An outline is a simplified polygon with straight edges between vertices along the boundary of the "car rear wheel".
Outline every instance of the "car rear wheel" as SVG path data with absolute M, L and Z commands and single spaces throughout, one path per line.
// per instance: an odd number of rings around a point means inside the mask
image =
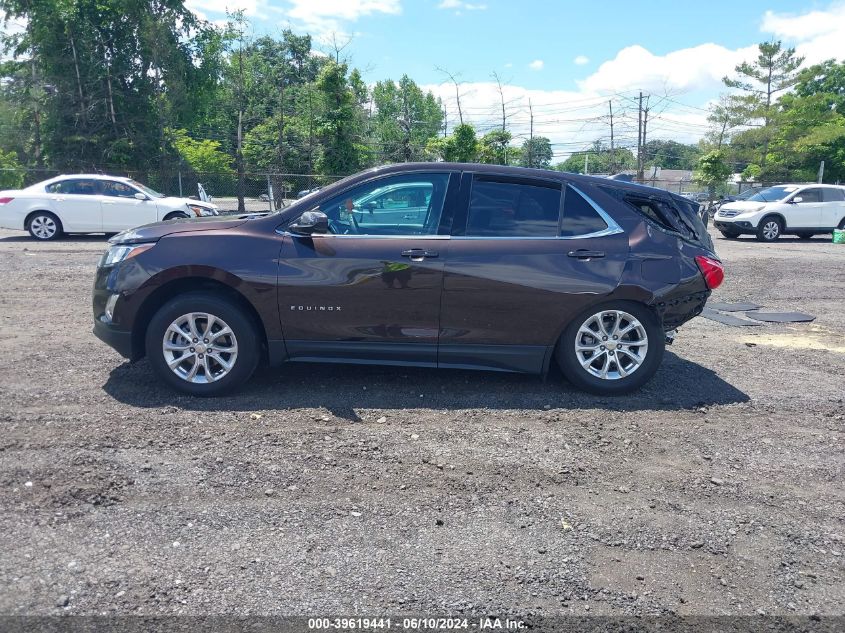
M 258 333 L 250 318 L 235 304 L 216 295 L 205 293 L 191 293 L 176 298 L 165 304 L 151 320 L 146 337 L 146 353 L 156 373 L 168 384 L 178 390 L 194 396 L 214 396 L 235 388 L 250 378 L 258 363 L 260 352 Z
M 777 240 L 780 236 L 783 230 L 782 222 L 777 218 L 773 216 L 768 216 L 763 218 L 758 226 L 757 235 L 758 240 L 765 242 L 772 242 Z
M 30 234 L 34 239 L 42 241 L 48 241 L 58 239 L 63 233 L 63 228 L 61 222 L 54 214 L 47 212 L 37 212 L 28 221 L 27 228 Z
M 589 309 L 573 320 L 563 333 L 556 350 L 557 360 L 565 376 L 576 386 L 590 392 L 602 395 L 614 395 L 627 393 L 640 387 L 654 375 L 663 357 L 665 345 L 665 335 L 655 314 L 643 304 L 621 301 Z

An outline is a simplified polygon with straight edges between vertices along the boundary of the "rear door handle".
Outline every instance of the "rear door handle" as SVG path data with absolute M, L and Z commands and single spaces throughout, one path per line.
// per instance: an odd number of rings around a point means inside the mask
M 410 258 L 412 262 L 413 261 L 422 261 L 427 258 L 434 258 L 438 257 L 438 252 L 434 251 L 430 251 L 422 249 L 410 249 L 408 250 L 402 251 L 401 256 Z
M 582 249 L 577 250 L 568 252 L 568 256 L 573 258 L 582 259 L 602 258 L 605 257 L 605 252 L 601 251 L 594 251 Z

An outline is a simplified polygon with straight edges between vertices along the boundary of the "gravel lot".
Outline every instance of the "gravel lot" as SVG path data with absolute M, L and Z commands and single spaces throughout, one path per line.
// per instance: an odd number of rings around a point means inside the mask
M 458 614 L 842 614 L 845 610 L 845 432 L 845 248 L 820 237 L 805 243 L 789 237 L 769 246 L 750 239 L 715 241 L 728 275 L 715 300 L 752 300 L 771 308 L 806 311 L 819 317 L 811 324 L 735 328 L 699 318 L 683 327 L 655 379 L 634 396 L 607 400 L 575 392 L 556 373 L 545 384 L 538 377 L 476 372 L 292 364 L 260 375 L 236 396 L 204 401 L 175 395 L 156 381 L 145 361 L 131 366 L 92 336 L 89 294 L 95 262 L 105 247 L 103 237 L 75 237 L 40 245 L 17 233 L 0 230 L 0 343 L 0 614 Z

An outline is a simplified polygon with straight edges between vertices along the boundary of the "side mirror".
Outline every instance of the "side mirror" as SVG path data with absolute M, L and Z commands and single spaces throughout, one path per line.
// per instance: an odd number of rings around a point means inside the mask
M 379 206 L 375 201 L 371 201 L 364 204 L 363 208 L 367 210 L 371 213 L 377 208 L 379 208 Z
M 792 199 L 793 204 L 794 203 L 799 203 L 803 202 L 803 197 L 799 196 L 797 196 Z
M 322 211 L 305 211 L 294 223 L 289 226 L 289 231 L 294 234 L 303 235 L 319 234 L 328 232 L 328 218 Z
M 134 198 L 140 200 L 144 201 L 148 200 L 148 197 L 144 194 L 140 192 L 136 192 L 134 195 Z

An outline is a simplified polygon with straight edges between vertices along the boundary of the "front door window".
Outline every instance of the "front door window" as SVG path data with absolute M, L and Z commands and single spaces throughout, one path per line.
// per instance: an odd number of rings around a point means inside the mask
M 388 177 L 369 182 L 347 191 L 319 205 L 319 209 L 328 216 L 330 232 L 339 235 L 396 236 L 414 236 L 433 235 L 438 232 L 449 177 L 449 173 L 427 173 L 425 174 Z

